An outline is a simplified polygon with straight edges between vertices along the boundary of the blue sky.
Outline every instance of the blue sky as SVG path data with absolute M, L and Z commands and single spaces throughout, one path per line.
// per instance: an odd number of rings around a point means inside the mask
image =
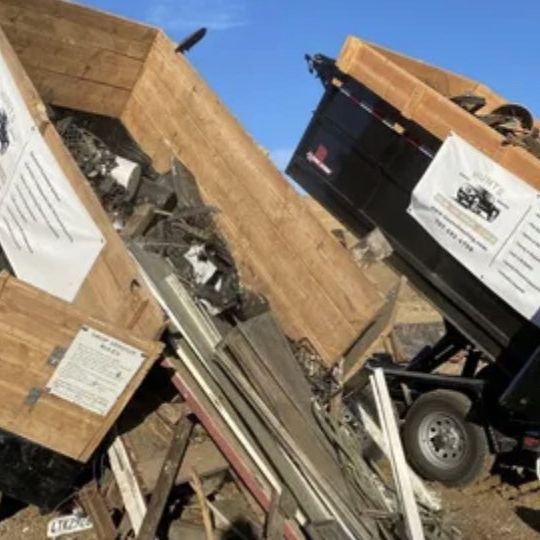
M 306 71 L 303 54 L 321 52 L 331 56 L 336 56 L 346 35 L 352 34 L 482 81 L 512 101 L 526 105 L 536 116 L 540 116 L 540 76 L 539 47 L 540 0 L 517 0 L 511 3 L 495 0 L 333 0 L 82 0 L 82 3 L 160 26 L 176 41 L 203 25 L 209 27 L 209 35 L 188 55 L 191 61 L 258 142 L 272 154 L 279 166 L 283 167 L 302 134 L 322 92 L 321 85 Z

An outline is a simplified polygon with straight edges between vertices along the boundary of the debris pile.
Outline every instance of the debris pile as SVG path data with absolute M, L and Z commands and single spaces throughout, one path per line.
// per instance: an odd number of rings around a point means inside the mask
M 157 174 L 150 161 L 115 120 L 71 111 L 51 108 L 51 115 L 65 144 L 101 202 L 117 232 L 124 238 L 170 322 L 162 338 L 168 348 L 161 365 L 154 368 L 117 423 L 78 481 L 56 478 L 56 499 L 43 503 L 49 509 L 57 504 L 64 485 L 73 493 L 59 506 L 63 516 L 50 524 L 50 529 L 72 531 L 93 528 L 99 537 L 177 538 L 190 529 L 217 539 L 247 528 L 254 537 L 286 538 L 400 538 L 404 524 L 400 501 L 391 481 L 362 457 L 362 440 L 341 404 L 336 415 L 330 412 L 330 402 L 340 391 L 339 374 L 325 368 L 320 356 L 307 340 L 291 341 L 284 335 L 263 298 L 246 290 L 241 284 L 234 260 L 217 228 L 215 216 L 218 210 L 205 204 L 192 174 L 177 160 L 166 174 Z M 451 534 L 436 511 L 420 506 L 428 537 L 451 538 Z

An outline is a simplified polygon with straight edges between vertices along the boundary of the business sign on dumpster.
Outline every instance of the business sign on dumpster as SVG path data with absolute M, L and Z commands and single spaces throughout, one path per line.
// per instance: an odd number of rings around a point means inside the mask
M 444 143 L 413 192 L 408 212 L 433 238 L 482 282 L 523 316 L 540 326 L 540 193 L 458 136 L 452 133 Z
M 68 301 L 73 300 L 104 245 L 105 241 L 100 231 L 77 196 L 34 121 L 4 59 L 0 55 L 0 246 L 6 255 L 17 277 L 53 295 Z

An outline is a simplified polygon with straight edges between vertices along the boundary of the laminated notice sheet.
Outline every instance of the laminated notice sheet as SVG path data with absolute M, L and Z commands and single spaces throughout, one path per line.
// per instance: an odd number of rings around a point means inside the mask
M 0 246 L 5 253 L 17 277 L 53 295 L 70 302 L 74 299 L 105 243 L 103 236 L 76 194 L 33 120 L 21 94 L 4 60 L 0 54 Z
M 47 386 L 48 392 L 102 416 L 106 416 L 139 370 L 146 358 L 142 351 L 89 327 L 82 327 L 56 369 Z
M 469 270 L 484 284 L 522 315 L 540 326 L 540 193 L 532 187 L 453 133 L 444 143 L 426 172 L 414 190 L 408 211 L 436 241 Z

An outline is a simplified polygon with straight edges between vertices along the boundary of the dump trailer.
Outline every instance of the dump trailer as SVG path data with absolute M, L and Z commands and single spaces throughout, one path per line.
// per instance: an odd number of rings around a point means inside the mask
M 446 333 L 435 346 L 427 346 L 405 364 L 382 362 L 403 427 L 402 437 L 410 463 L 424 477 L 453 485 L 472 483 L 496 455 L 502 463 L 518 464 L 536 470 L 540 448 L 540 316 L 540 167 L 538 130 L 533 116 L 524 107 L 510 103 L 484 85 L 351 37 L 347 40 L 337 61 L 321 55 L 307 58 L 310 70 L 324 83 L 323 96 L 288 166 L 287 173 L 355 234 L 362 236 L 378 228 L 392 247 L 388 262 L 433 303 L 444 317 Z M 371 360 L 365 369 L 349 381 L 344 391 L 354 413 L 355 404 L 365 399 L 365 374 L 375 363 Z M 459 374 L 451 375 L 441 365 L 463 358 Z

